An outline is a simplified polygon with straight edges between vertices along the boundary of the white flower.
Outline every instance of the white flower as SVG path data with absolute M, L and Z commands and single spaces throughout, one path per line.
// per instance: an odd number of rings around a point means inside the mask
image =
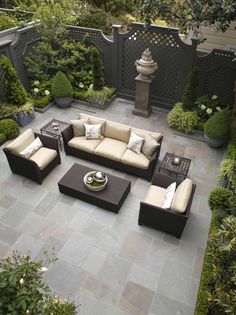
M 47 267 L 41 267 L 39 270 L 39 272 L 43 273 L 49 270 L 48 269 Z
M 89 84 L 91 85 L 88 87 L 92 89 L 93 88 L 93 84 Z
M 29 314 L 31 312 L 28 310 L 26 310 L 26 314 Z
M 37 80 L 33 82 L 34 86 L 39 86 L 40 82 Z
M 44 92 L 46 96 L 50 95 L 50 91 L 49 90 L 45 90 Z
M 34 88 L 33 90 L 36 95 L 39 91 L 39 89 L 38 88 Z
M 203 103 L 200 108 L 203 110 L 207 109 L 206 108 L 206 107 Z
M 24 283 L 24 279 L 22 278 L 21 277 L 20 282 L 19 280 L 21 287 Z
M 212 100 L 215 100 L 219 97 L 217 95 L 213 95 L 212 98 Z
M 212 109 L 211 108 L 207 108 L 206 112 L 208 113 L 206 114 L 210 114 L 208 115 L 212 114 Z
M 216 109 L 218 112 L 221 111 L 221 107 L 217 106 Z
M 84 84 L 81 82 L 80 81 L 79 86 L 80 88 L 84 88 Z
M 92 74 L 93 73 L 91 69 L 89 72 L 89 74 Z

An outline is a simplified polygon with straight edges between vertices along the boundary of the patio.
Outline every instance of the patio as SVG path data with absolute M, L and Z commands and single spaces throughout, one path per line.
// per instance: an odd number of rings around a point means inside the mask
M 192 160 L 188 176 L 192 179 L 197 186 L 190 217 L 180 240 L 161 232 L 144 227 L 138 226 L 139 203 L 143 198 L 150 184 L 145 180 L 70 156 L 66 156 L 61 151 L 62 163 L 50 173 L 41 186 L 20 176 L 12 174 L 2 149 L 0 155 L 0 255 L 1 259 L 17 249 L 26 254 L 28 250 L 35 259 L 40 259 L 44 249 L 53 250 L 59 260 L 45 275 L 46 281 L 58 296 L 73 299 L 80 304 L 79 314 L 128 315 L 193 315 L 211 217 L 207 201 L 209 193 L 215 186 L 218 166 L 224 155 L 224 150 L 212 150 L 197 135 L 194 139 L 170 129 L 166 122 L 166 111 L 155 109 L 148 119 L 132 115 L 133 103 L 117 98 L 105 111 L 74 105 L 68 109 L 52 108 L 44 114 L 36 114 L 36 119 L 28 126 L 37 131 L 53 118 L 66 121 L 76 118 L 82 112 L 143 129 L 161 132 L 164 136 L 160 159 L 167 152 L 178 154 Z M 132 189 L 119 213 L 115 214 L 59 193 L 57 183 L 66 172 L 76 162 L 132 180 Z

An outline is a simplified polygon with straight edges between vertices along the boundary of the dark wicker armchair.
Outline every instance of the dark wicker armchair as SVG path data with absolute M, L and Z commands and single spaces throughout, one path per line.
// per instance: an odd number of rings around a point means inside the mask
M 164 209 L 155 205 L 143 202 L 140 203 L 140 209 L 138 223 L 140 225 L 145 225 L 165 232 L 173 235 L 180 239 L 186 223 L 188 219 L 193 198 L 195 191 L 197 185 L 193 184 L 191 193 L 189 201 L 185 213 L 181 214 L 169 209 Z M 178 187 L 182 180 L 176 179 L 160 173 L 155 173 L 151 184 L 166 189 L 171 183 L 176 182 Z
M 44 148 L 55 150 L 56 154 L 54 158 L 41 170 L 37 163 L 29 158 L 25 158 L 25 157 L 18 153 L 14 152 L 6 146 L 3 150 L 7 158 L 10 167 L 13 174 L 14 173 L 19 174 L 32 180 L 37 182 L 37 183 L 41 184 L 43 180 L 51 171 L 55 166 L 61 163 L 61 160 L 58 145 L 58 140 L 54 138 L 36 133 L 34 133 L 35 138 L 39 137 L 42 143 Z M 18 138 L 15 139 L 14 141 Z

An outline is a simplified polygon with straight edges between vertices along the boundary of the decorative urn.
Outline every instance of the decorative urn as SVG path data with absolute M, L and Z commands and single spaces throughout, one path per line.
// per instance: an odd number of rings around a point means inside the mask
M 138 73 L 140 74 L 142 78 L 147 79 L 149 79 L 150 75 L 152 75 L 158 68 L 158 67 L 157 63 L 153 61 L 151 53 L 151 52 L 148 47 L 147 49 L 145 49 L 141 57 L 141 59 L 136 60 L 135 63 Z

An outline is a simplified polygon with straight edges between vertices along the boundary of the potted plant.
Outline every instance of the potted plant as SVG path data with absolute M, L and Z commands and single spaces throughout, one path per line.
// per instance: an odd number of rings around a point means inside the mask
M 210 147 L 217 148 L 227 143 L 228 140 L 230 135 L 230 125 L 231 111 L 227 110 L 223 110 L 215 114 L 205 123 L 204 128 L 204 136 L 205 140 Z
M 60 71 L 59 70 L 53 79 L 52 86 L 52 93 L 55 101 L 58 106 L 64 108 L 70 106 L 70 105 L 73 100 L 73 89 L 70 82 L 66 76 L 65 74 Z

